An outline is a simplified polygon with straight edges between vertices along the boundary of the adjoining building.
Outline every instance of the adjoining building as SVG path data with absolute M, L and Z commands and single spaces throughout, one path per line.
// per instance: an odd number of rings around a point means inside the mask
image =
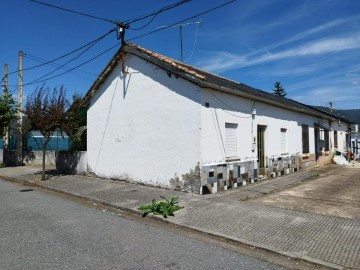
M 83 103 L 88 106 L 87 119 L 87 151 L 89 172 L 101 177 L 121 179 L 200 193 L 215 192 L 242 185 L 258 179 L 292 173 L 319 164 L 325 164 L 331 162 L 333 148 L 346 150 L 346 138 L 349 128 L 348 123 L 341 122 L 333 115 L 325 113 L 290 99 L 279 97 L 232 80 L 213 74 L 156 53 L 131 43 L 127 44 L 117 52 L 91 87 L 84 98 Z

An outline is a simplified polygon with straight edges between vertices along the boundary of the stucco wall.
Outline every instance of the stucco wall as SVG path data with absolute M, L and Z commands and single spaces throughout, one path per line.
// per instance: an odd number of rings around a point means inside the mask
M 91 101 L 87 116 L 88 130 L 87 134 L 89 170 L 99 176 L 143 182 L 154 185 L 169 186 L 171 181 L 181 181 L 183 175 L 194 174 L 198 167 L 200 160 L 200 90 L 192 84 L 175 76 L 152 64 L 129 54 L 126 58 L 126 77 L 121 76 L 121 65 L 117 67 L 101 86 Z
M 315 153 L 314 132 L 314 123 L 318 122 L 318 118 L 283 109 L 263 103 L 253 101 L 232 95 L 208 89 L 202 90 L 201 129 L 201 146 L 202 162 L 208 164 L 224 162 L 226 158 L 224 147 L 225 135 L 225 122 L 238 124 L 237 141 L 237 154 L 241 161 L 257 159 L 257 144 L 252 147 L 253 139 L 257 137 L 257 126 L 260 125 L 266 126 L 265 135 L 265 154 L 268 158 L 282 156 L 293 156 L 302 154 L 302 124 L 309 125 L 309 147 L 310 153 Z M 280 135 L 282 127 L 287 130 L 287 153 L 282 153 Z M 256 109 L 256 114 L 254 118 L 252 116 L 253 109 Z M 209 103 L 208 109 L 204 104 Z
M 87 173 L 87 152 L 85 151 L 58 151 L 56 154 L 56 169 L 60 171 L 62 173 L 69 173 L 73 174 L 86 175 Z
M 348 125 L 345 123 L 339 122 L 341 123 L 334 123 L 332 124 L 332 128 L 335 130 L 337 130 L 338 144 L 337 150 L 344 152 L 348 149 L 346 149 L 347 144 L 346 139 L 346 134 L 348 130 Z

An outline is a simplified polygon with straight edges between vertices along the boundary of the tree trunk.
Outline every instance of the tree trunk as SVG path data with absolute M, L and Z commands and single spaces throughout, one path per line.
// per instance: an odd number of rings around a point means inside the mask
M 43 146 L 42 161 L 42 176 L 41 180 L 43 180 L 44 182 L 45 178 L 45 159 L 47 147 L 47 145 L 49 141 L 49 139 L 45 139 L 44 137 L 45 140 Z

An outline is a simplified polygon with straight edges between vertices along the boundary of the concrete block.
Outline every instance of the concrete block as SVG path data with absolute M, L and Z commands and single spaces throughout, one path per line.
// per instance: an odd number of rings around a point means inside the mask
M 270 174 L 272 178 L 275 178 L 276 176 L 276 174 L 277 173 L 273 172 Z
M 227 186 L 225 186 L 223 188 L 225 192 L 227 190 Z
M 241 184 L 241 186 L 246 186 L 246 181 L 242 181 Z
M 234 183 L 233 186 L 235 188 L 237 188 L 237 183 Z
M 289 168 L 285 168 L 287 169 L 284 169 L 284 174 L 287 175 L 291 172 L 290 171 Z

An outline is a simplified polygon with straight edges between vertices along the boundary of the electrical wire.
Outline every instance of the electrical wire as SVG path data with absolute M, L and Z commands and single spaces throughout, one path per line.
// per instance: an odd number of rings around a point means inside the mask
M 23 84 L 23 86 L 36 84 L 37 83 L 44 82 L 51 79 L 64 75 L 80 67 L 85 65 L 94 60 L 102 55 L 106 53 L 114 48 L 120 44 L 117 44 L 113 46 L 100 53 L 84 62 L 74 67 L 69 69 L 69 70 L 63 72 L 55 75 L 46 79 L 41 80 L 34 82 L 27 83 Z
M 132 38 L 127 40 L 129 41 L 134 40 L 139 38 L 147 36 L 160 31 L 163 30 L 167 29 L 176 25 L 187 21 L 195 18 L 213 11 L 223 7 L 237 1 L 238 0 L 232 0 L 217 6 L 205 11 L 192 16 L 177 22 L 160 28 L 149 32 Z
M 193 1 L 191 0 L 184 0 L 171 4 L 151 13 L 143 15 L 133 19 L 126 20 L 125 19 L 124 24 L 129 24 L 134 23 L 138 21 L 143 20 L 150 17 L 155 16 L 156 16 L 161 13 L 171 9 L 179 6 L 188 2 Z
M 158 15 L 157 13 L 156 15 L 154 15 L 152 19 L 144 25 L 141 27 L 137 28 L 133 28 L 129 26 L 130 29 L 133 30 L 141 30 L 145 28 L 146 27 L 152 23 L 150 22 L 153 22 Z
M 21 85 L 24 85 L 22 86 L 32 85 L 38 83 L 44 82 L 51 79 L 64 75 L 74 70 L 75 70 L 80 67 L 85 65 L 99 57 L 104 54 L 118 46 L 120 45 L 118 43 L 113 46 L 100 53 L 84 62 L 63 72 L 55 75 L 46 79 L 40 80 L 36 82 L 25 83 Z M 9 85 L 12 86 L 17 86 L 15 85 Z
M 197 41 L 198 32 L 199 26 L 200 23 L 203 23 L 201 22 L 199 23 L 196 24 L 196 29 L 194 42 L 192 51 L 190 55 L 185 61 L 189 61 L 192 57 L 194 54 Z
M 117 27 L 115 27 L 113 28 L 105 34 L 91 41 L 84 45 L 65 54 L 56 58 L 41 64 L 33 66 L 27 68 L 23 68 L 22 71 L 31 70 L 48 64 L 52 63 L 68 56 L 87 47 L 93 43 L 94 43 L 113 32 L 117 30 Z M 10 75 L 11 75 L 19 72 L 17 70 L 9 73 L 7 74 Z M 1 79 L 0 83 L 4 81 L 5 77 L 5 76 Z
M 33 55 L 31 55 L 28 53 L 24 53 L 24 57 L 32 60 L 36 62 L 43 63 L 50 61 Z M 76 71 L 87 74 L 96 76 L 97 74 L 86 71 L 79 69 L 74 70 Z M 54 62 L 54 63 L 47 64 L 54 67 L 58 67 L 61 65 L 59 64 Z M 66 70 L 70 68 L 71 67 L 65 66 L 61 69 Z
M 233 107 L 225 102 L 214 94 L 212 90 L 208 91 L 218 100 L 223 104 L 232 109 L 236 111 L 238 111 L 238 109 Z M 239 116 L 231 113 L 227 111 L 222 109 L 224 112 L 239 118 L 251 118 L 252 116 L 253 115 L 249 116 L 245 116 L 247 117 L 241 116 Z
M 58 9 L 72 13 L 88 17 L 99 20 L 105 21 L 110 23 L 117 24 L 117 22 L 116 21 L 92 15 L 77 11 L 72 10 L 65 8 L 64 8 L 50 4 L 36 0 L 29 0 L 30 2 L 34 2 L 40 4 L 50 7 Z
M 93 80 L 86 77 L 77 73 L 78 72 L 86 73 L 93 76 L 97 76 L 97 74 L 88 72 L 81 70 L 77 69 L 73 71 L 72 70 L 72 75 L 73 74 L 78 77 L 84 79 L 84 80 L 93 81 Z M 40 58 L 36 59 L 37 57 L 27 55 L 26 57 L 24 54 L 24 57 L 28 58 L 34 61 L 42 63 L 46 61 L 48 61 Z M 54 64 L 49 64 L 49 65 L 57 68 L 61 66 L 62 65 L 58 64 L 52 63 Z M 69 70 L 71 68 L 67 66 L 64 66 L 59 69 L 65 70 Z
M 38 78 L 31 82 L 29 83 L 35 83 L 42 79 L 47 77 L 48 76 L 52 74 L 58 70 L 62 68 L 71 62 L 78 59 L 82 55 L 87 51 L 91 49 L 92 47 L 103 39 L 109 34 L 112 32 L 108 32 L 107 35 L 104 35 L 98 39 L 98 40 L 87 47 L 86 49 L 81 52 L 76 56 L 66 62 L 55 69 L 44 75 Z

